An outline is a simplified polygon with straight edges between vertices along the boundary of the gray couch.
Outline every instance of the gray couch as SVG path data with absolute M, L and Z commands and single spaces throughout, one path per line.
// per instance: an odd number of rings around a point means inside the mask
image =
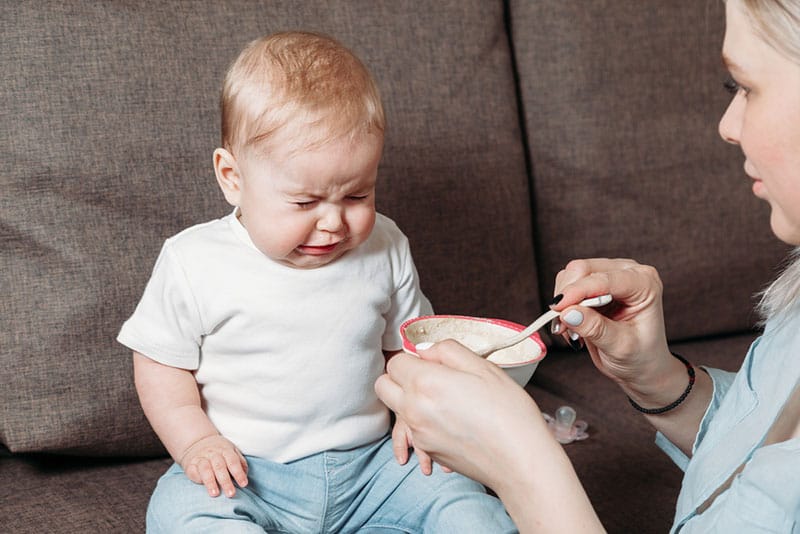
M 588 2 L 584 0 L 481 0 L 223 1 L 20 1 L 4 5 L 2 32 L 2 186 L 0 190 L 0 468 L 0 530 L 7 532 L 142 532 L 146 503 L 156 480 L 170 463 L 139 409 L 132 382 L 130 353 L 113 339 L 138 300 L 163 239 L 188 226 L 229 212 L 213 178 L 210 155 L 218 140 L 218 91 L 225 68 L 246 41 L 272 31 L 303 28 L 331 33 L 357 52 L 371 68 L 383 92 L 389 124 L 379 188 L 379 209 L 396 220 L 410 238 L 424 288 L 438 312 L 479 315 L 528 322 L 547 306 L 557 271 L 572 257 L 625 256 L 658 266 L 664 281 L 668 334 L 676 350 L 696 362 L 735 370 L 754 336 L 753 294 L 772 277 L 786 250 L 769 232 L 767 207 L 753 197 L 743 175 L 739 150 L 720 141 L 715 125 L 727 102 L 719 57 L 723 28 L 723 3 L 692 0 Z M 586 355 L 548 338 L 549 352 L 527 388 L 546 412 L 568 403 L 589 423 L 589 440 L 565 446 L 602 520 L 611 532 L 665 532 L 670 524 L 682 473 L 653 445 L 653 432 L 613 385 L 595 371 Z

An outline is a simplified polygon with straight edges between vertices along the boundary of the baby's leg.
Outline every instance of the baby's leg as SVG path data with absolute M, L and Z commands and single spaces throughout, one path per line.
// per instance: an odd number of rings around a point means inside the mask
M 205 487 L 188 479 L 178 465 L 174 464 L 160 479 L 149 503 L 146 521 L 148 534 L 170 534 L 180 532 L 203 533 L 261 533 L 276 530 L 263 515 L 263 510 L 255 496 L 250 491 L 237 487 L 236 495 L 231 499 L 223 495 L 210 498 Z
M 519 532 L 499 500 L 487 493 L 482 485 L 456 473 L 445 473 L 436 465 L 431 476 L 421 474 L 415 455 L 405 466 L 399 466 L 393 456 L 390 439 L 382 446 L 381 454 L 372 459 L 385 464 L 375 473 L 373 482 L 364 489 L 365 495 L 359 507 L 376 510 L 358 532 L 454 533 L 464 534 L 513 533 Z

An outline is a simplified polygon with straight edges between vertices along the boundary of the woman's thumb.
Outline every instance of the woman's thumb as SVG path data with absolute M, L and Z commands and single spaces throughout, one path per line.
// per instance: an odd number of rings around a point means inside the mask
M 574 332 L 587 341 L 601 348 L 613 342 L 615 338 L 615 333 L 614 322 L 596 311 L 589 308 L 581 307 L 572 307 L 564 310 L 561 315 L 560 319 L 570 331 Z

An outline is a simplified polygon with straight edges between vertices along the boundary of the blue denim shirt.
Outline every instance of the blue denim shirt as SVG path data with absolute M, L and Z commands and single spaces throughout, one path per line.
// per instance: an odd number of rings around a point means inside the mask
M 800 533 L 800 438 L 761 447 L 768 431 L 800 379 L 800 313 L 782 322 L 770 322 L 762 335 L 751 346 L 739 372 L 732 373 L 710 368 L 706 369 L 714 383 L 713 398 L 701 422 L 690 459 L 659 432 L 655 441 L 685 473 L 676 509 L 673 533 L 717 532 L 721 533 L 758 532 Z M 701 513 L 696 510 L 744 463 L 744 469 L 734 477 L 728 489 L 716 497 L 711 506 Z

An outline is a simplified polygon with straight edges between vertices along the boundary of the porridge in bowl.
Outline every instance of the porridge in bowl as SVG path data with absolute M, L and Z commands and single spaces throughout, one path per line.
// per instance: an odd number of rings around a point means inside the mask
M 511 336 L 523 330 L 524 326 L 503 320 L 447 315 L 434 315 L 412 319 L 403 324 L 400 329 L 403 340 L 403 347 L 406 352 L 416 355 L 416 346 L 422 343 L 434 343 L 448 339 L 453 339 L 472 350 L 479 350 L 488 345 Z M 497 351 L 487 358 L 502 368 L 518 383 L 523 386 L 528 382 L 540 360 L 545 356 L 546 349 L 539 335 L 535 333 L 516 345 Z

